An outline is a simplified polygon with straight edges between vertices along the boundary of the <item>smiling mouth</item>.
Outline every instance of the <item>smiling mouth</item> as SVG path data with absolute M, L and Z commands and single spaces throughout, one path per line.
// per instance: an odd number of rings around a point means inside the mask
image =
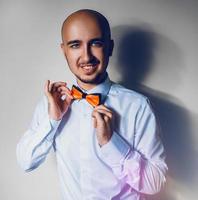
M 93 73 L 93 71 L 94 73 L 96 69 L 98 65 L 99 64 L 91 64 L 87 65 L 84 65 L 80 67 L 84 70 L 83 71 L 89 74 Z

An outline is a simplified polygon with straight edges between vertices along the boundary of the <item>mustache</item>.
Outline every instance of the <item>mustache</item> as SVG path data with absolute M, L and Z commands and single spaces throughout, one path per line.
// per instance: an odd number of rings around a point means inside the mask
M 95 60 L 96 61 L 89 62 L 87 62 L 85 63 L 86 62 L 80 63 L 79 64 L 80 67 L 91 66 L 99 64 L 100 62 Z

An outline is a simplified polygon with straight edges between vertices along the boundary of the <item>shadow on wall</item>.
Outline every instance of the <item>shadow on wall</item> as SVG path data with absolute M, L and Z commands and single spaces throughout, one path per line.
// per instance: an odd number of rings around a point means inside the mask
M 117 46 L 115 49 L 114 56 L 116 60 L 113 61 L 115 66 L 118 67 L 118 71 L 122 76 L 120 83 L 126 87 L 144 94 L 149 98 L 160 121 L 162 132 L 162 137 L 167 155 L 167 162 L 169 169 L 168 176 L 168 180 L 172 180 L 177 183 L 178 182 L 188 188 L 196 181 L 197 170 L 195 161 L 196 157 L 195 151 L 192 147 L 192 135 L 190 119 L 190 114 L 185 108 L 180 106 L 181 102 L 170 95 L 157 91 L 144 85 L 143 82 L 154 69 L 157 70 L 158 66 L 163 74 L 159 74 L 161 82 L 167 86 L 176 88 L 180 82 L 180 74 L 183 70 L 182 53 L 178 46 L 171 40 L 153 31 L 150 27 L 144 25 L 142 26 L 120 26 L 112 28 L 113 37 L 116 41 Z M 158 195 L 150 197 L 153 200 L 177 200 L 176 194 L 180 193 L 180 191 L 176 191 L 171 181 L 168 181 L 165 188 Z

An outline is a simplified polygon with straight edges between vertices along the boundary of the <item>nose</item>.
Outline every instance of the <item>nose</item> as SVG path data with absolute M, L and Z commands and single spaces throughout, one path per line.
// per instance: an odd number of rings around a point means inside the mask
M 90 45 L 85 45 L 82 50 L 82 55 L 81 56 L 83 64 L 84 63 L 88 63 L 92 60 L 93 56 L 93 54 L 92 54 Z

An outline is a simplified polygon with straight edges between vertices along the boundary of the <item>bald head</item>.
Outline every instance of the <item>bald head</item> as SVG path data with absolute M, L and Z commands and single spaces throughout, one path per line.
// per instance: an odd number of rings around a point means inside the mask
M 100 13 L 94 10 L 87 9 L 83 9 L 75 12 L 68 16 L 63 23 L 61 31 L 62 41 L 64 41 L 64 34 L 67 30 L 70 25 L 79 21 L 84 21 L 84 22 L 88 21 L 92 21 L 97 24 L 100 29 L 102 33 L 103 37 L 109 40 L 111 39 L 111 33 L 109 24 L 107 19 Z
M 92 10 L 85 9 L 83 10 L 79 10 L 73 13 L 67 17 L 62 26 L 62 39 L 61 48 L 67 61 L 69 67 L 71 71 L 76 77 L 78 81 L 78 84 L 81 84 L 81 87 L 87 90 L 92 88 L 103 81 L 106 76 L 106 69 L 109 62 L 109 58 L 112 54 L 114 44 L 110 34 L 110 29 L 109 24 L 107 20 L 103 15 L 96 11 Z

